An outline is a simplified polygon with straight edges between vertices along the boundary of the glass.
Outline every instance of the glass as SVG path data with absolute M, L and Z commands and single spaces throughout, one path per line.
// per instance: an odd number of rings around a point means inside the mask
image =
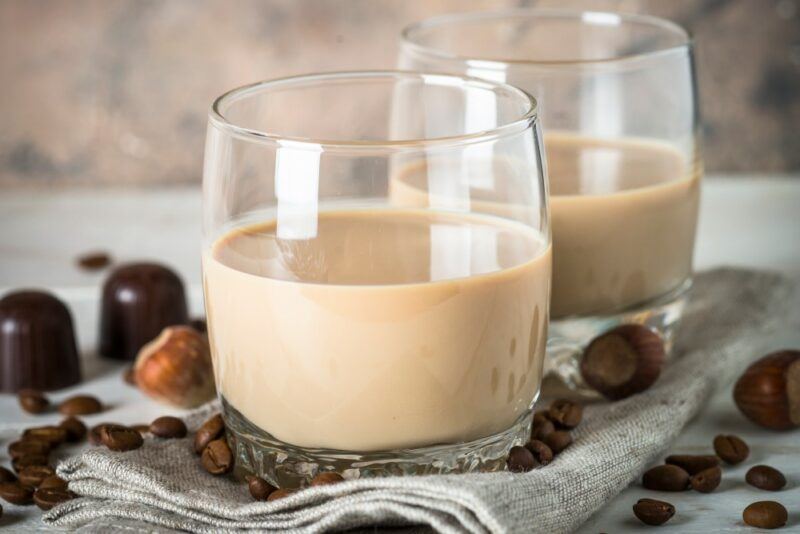
M 691 40 L 686 32 L 675 24 L 653 17 L 612 13 L 525 9 L 444 16 L 416 24 L 404 29 L 399 65 L 404 68 L 468 75 L 515 85 L 531 93 L 539 102 L 548 167 L 553 239 L 553 289 L 546 372 L 560 377 L 570 388 L 590 394 L 580 374 L 580 356 L 589 339 L 622 323 L 642 323 L 662 334 L 669 350 L 674 330 L 682 312 L 690 284 L 702 169 L 698 137 L 698 115 Z
M 508 450 L 529 436 L 532 406 L 539 392 L 546 343 L 551 270 L 547 197 L 535 101 L 525 92 L 501 83 L 453 76 L 389 71 L 318 74 L 265 82 L 233 90 L 214 101 L 209 117 L 204 174 L 203 282 L 216 383 L 239 474 L 256 473 L 283 487 L 302 484 L 319 471 L 334 470 L 347 477 L 501 470 Z

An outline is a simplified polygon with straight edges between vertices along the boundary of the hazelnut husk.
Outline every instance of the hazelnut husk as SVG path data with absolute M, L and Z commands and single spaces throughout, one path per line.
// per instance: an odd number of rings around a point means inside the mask
M 173 326 L 165 328 L 158 337 L 146 345 L 139 351 L 134 367 L 135 381 L 139 389 L 149 396 L 161 402 L 183 408 L 195 407 L 212 399 L 215 394 L 215 389 L 212 364 L 207 336 L 188 326 Z
M 657 333 L 644 326 L 636 324 L 625 324 L 617 327 L 602 334 L 591 341 L 584 352 L 580 367 L 582 375 L 587 384 L 610 400 L 616 400 L 625 398 L 648 389 L 658 378 L 666 356 L 663 340 Z
M 800 350 L 783 350 L 768 355 L 753 363 L 742 375 L 735 384 L 733 395 L 737 407 L 751 421 L 765 428 L 776 430 L 787 430 L 800 426 Z

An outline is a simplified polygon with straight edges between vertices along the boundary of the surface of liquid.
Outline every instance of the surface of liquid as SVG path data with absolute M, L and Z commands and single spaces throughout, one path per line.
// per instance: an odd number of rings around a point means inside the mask
M 228 402 L 252 422 L 279 440 L 295 445 L 355 451 L 375 451 L 472 440 L 503 431 L 529 409 L 539 389 L 546 336 L 551 268 L 549 246 L 539 233 L 524 225 L 485 215 L 447 214 L 424 210 L 369 210 L 319 213 L 312 234 L 303 239 L 282 239 L 281 224 L 271 221 L 236 229 L 218 239 L 203 256 L 206 305 L 218 389 Z

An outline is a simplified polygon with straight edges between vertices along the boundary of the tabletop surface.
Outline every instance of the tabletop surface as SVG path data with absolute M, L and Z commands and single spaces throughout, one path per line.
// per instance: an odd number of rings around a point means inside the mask
M 142 394 L 121 382 L 123 365 L 94 357 L 99 292 L 105 273 L 89 273 L 76 268 L 75 257 L 90 250 L 109 251 L 116 261 L 156 259 L 175 268 L 187 282 L 191 312 L 202 316 L 199 255 L 200 243 L 200 190 L 181 188 L 154 190 L 84 189 L 56 191 L 3 191 L 0 195 L 0 294 L 20 287 L 44 287 L 54 292 L 68 303 L 75 319 L 79 343 L 84 353 L 84 384 L 50 396 L 55 402 L 77 391 L 95 394 L 111 408 L 104 413 L 84 418 L 89 425 L 109 420 L 132 424 L 148 422 L 160 415 L 181 413 L 144 398 Z M 790 530 L 800 531 L 800 433 L 772 433 L 753 426 L 737 413 L 729 386 L 718 392 L 669 450 L 673 453 L 711 453 L 711 440 L 719 433 L 737 433 L 750 443 L 752 454 L 745 466 L 726 469 L 721 487 L 707 496 L 692 492 L 664 494 L 644 490 L 635 482 L 585 523 L 579 532 L 637 532 L 645 528 L 631 513 L 631 506 L 641 497 L 662 498 L 674 503 L 679 513 L 659 531 L 689 533 L 726 532 L 754 532 L 741 521 L 741 510 L 752 501 L 773 499 L 783 502 L 790 511 Z M 800 277 L 800 178 L 751 176 L 745 177 L 708 177 L 704 183 L 695 260 L 697 270 L 724 265 L 775 270 Z M 21 412 L 13 395 L 0 395 L 0 442 L 5 444 L 22 425 L 46 424 L 60 419 L 57 415 L 31 416 Z M 783 470 L 789 480 L 788 488 L 779 493 L 761 492 L 744 484 L 744 472 L 754 463 L 765 463 Z M 39 509 L 3 504 L 4 512 L 0 525 L 11 530 L 29 530 Z M 788 332 L 764 342 L 764 348 L 800 347 L 800 332 Z M 0 450 L 0 464 L 8 464 L 4 445 Z

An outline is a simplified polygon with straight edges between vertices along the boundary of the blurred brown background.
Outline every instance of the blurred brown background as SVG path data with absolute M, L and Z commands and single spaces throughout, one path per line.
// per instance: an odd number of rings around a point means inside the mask
M 800 0 L 319 0 L 0 0 L 0 76 L 4 89 L 0 104 L 0 186 L 185 183 L 200 182 L 206 113 L 213 98 L 228 89 L 248 82 L 313 71 L 393 67 L 395 62 L 399 30 L 407 23 L 441 13 L 517 6 L 574 7 L 651 13 L 666 16 L 688 27 L 696 35 L 701 106 L 705 123 L 706 167 L 711 172 L 759 172 L 788 173 L 800 171 Z

